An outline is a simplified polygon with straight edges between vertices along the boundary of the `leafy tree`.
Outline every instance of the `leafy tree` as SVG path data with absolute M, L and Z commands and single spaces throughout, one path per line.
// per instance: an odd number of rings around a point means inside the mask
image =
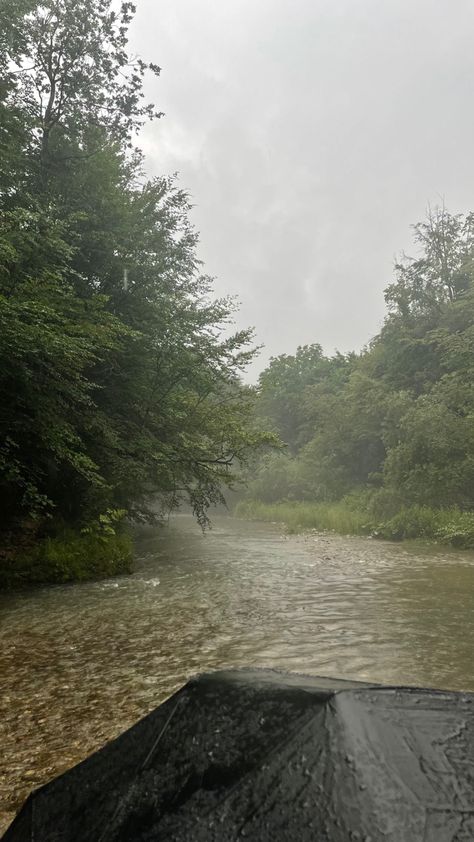
M 69 156 L 55 158 L 65 141 L 76 147 L 78 153 L 91 128 L 98 127 L 105 130 L 106 136 L 130 145 L 133 133 L 147 120 L 160 115 L 152 104 L 144 103 L 142 84 L 145 72 L 149 70 L 158 75 L 160 71 L 158 66 L 127 54 L 127 31 L 135 9 L 132 2 L 122 2 L 118 12 L 113 9 L 109 0 L 48 0 L 38 3 L 27 0 L 4 0 L 0 18 L 0 27 L 3 31 L 0 58 L 5 76 L 15 79 L 15 97 L 32 116 L 37 126 L 35 139 L 40 151 L 41 165 L 46 168 L 63 163 Z M 85 148 L 83 154 L 91 154 Z
M 44 3 L 5 1 L 0 11 L 0 68 L 3 80 L 0 105 L 9 133 L 0 131 L 7 166 L 0 171 L 0 211 L 2 227 L 0 242 L 0 442 L 0 495 L 5 511 L 4 529 L 20 529 L 34 516 L 43 527 L 48 514 L 52 528 L 61 523 L 82 527 L 109 510 L 123 509 L 135 517 L 150 517 L 158 505 L 173 507 L 186 498 L 203 524 L 208 506 L 222 499 L 222 488 L 236 483 L 235 465 L 244 465 L 248 454 L 270 439 L 253 424 L 253 392 L 242 386 L 239 375 L 253 355 L 251 331 L 230 332 L 233 309 L 231 300 L 213 300 L 211 279 L 202 274 L 197 252 L 198 237 L 189 221 L 189 199 L 171 178 L 145 179 L 141 153 L 133 148 L 133 134 L 145 120 L 159 115 L 143 98 L 142 83 L 147 68 L 158 74 L 158 67 L 127 56 L 127 30 L 134 8 L 126 2 L 117 13 L 107 0 L 48 0 Z
M 463 415 L 446 405 L 442 388 L 434 390 L 430 395 L 421 396 L 402 419 L 399 432 L 399 441 L 388 453 L 384 468 L 385 485 L 396 490 L 406 503 L 417 503 L 439 507 L 454 505 L 470 509 L 474 504 L 474 406 L 471 402 L 471 411 Z
M 462 215 L 451 215 L 444 207 L 429 211 L 426 220 L 414 226 L 414 241 L 422 250 L 422 255 L 415 260 L 406 257 L 395 266 L 396 282 L 388 286 L 385 295 L 389 310 L 408 321 L 410 316 L 420 317 L 440 310 L 445 303 L 452 303 L 461 297 L 471 285 L 473 265 L 474 239 L 474 214 Z
M 427 219 L 414 227 L 415 243 L 421 252 L 414 258 L 405 257 L 395 265 L 395 280 L 386 290 L 388 313 L 381 331 L 361 355 L 326 359 L 317 345 L 274 360 L 260 378 L 260 411 L 290 445 L 294 459 L 261 468 L 250 492 L 273 502 L 278 488 L 285 498 L 335 500 L 355 490 L 368 490 L 376 516 L 392 515 L 403 505 L 459 506 L 470 510 L 474 505 L 474 440 L 472 435 L 474 412 L 473 371 L 474 358 L 474 215 L 451 215 L 443 208 L 429 212 Z
M 259 377 L 259 412 L 266 423 L 272 423 L 275 430 L 293 454 L 311 437 L 312 431 L 307 406 L 311 388 L 326 383 L 336 371 L 344 368 L 346 361 L 342 355 L 338 355 L 332 360 L 325 357 L 319 344 L 298 347 L 294 356 L 285 354 L 271 359 L 269 366 Z
M 24 518 L 44 514 L 58 496 L 57 479 L 59 474 L 66 472 L 80 476 L 85 483 L 100 486 L 104 484 L 97 465 L 88 453 L 76 419 L 91 414 L 95 387 L 86 374 L 94 363 L 105 358 L 116 348 L 126 329 L 105 309 L 105 300 L 98 296 L 92 301 L 83 302 L 63 280 L 62 270 L 69 257 L 69 248 L 61 236 L 63 232 L 41 213 L 16 211 L 4 216 L 5 232 L 0 240 L 0 252 L 3 258 L 0 270 L 0 434 L 0 499 L 5 525 L 12 527 Z

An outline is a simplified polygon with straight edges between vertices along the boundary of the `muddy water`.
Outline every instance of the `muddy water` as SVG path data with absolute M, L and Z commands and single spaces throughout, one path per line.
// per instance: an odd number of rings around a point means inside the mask
M 363 539 L 312 535 L 286 538 L 276 526 L 217 518 L 213 531 L 203 536 L 189 517 L 176 517 L 168 529 L 141 531 L 138 540 L 138 561 L 134 575 L 106 582 L 41 589 L 33 592 L 0 596 L 0 833 L 29 791 L 79 760 L 130 725 L 197 672 L 227 666 L 262 665 L 331 676 L 474 690 L 474 555 L 417 549 Z

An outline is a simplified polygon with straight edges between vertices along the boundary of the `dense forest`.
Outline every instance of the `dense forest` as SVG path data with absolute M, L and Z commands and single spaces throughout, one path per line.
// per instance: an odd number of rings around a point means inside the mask
M 126 568 L 131 548 L 116 526 L 123 518 L 148 519 L 187 500 L 202 524 L 209 506 L 222 500 L 222 489 L 238 480 L 233 464 L 244 465 L 248 454 L 269 438 L 254 425 L 253 392 L 242 384 L 239 375 L 253 354 L 251 332 L 232 329 L 233 301 L 213 299 L 211 279 L 204 275 L 197 254 L 198 237 L 189 220 L 189 199 L 173 178 L 146 179 L 143 156 L 133 140 L 143 123 L 163 116 L 143 96 L 145 74 L 159 74 L 159 67 L 127 54 L 127 33 L 135 8 L 127 1 L 118 8 L 107 0 L 3 0 L 0 13 L 0 481 L 2 581 L 25 579 L 63 579 Z
M 240 511 L 288 521 L 292 526 L 321 525 L 356 531 L 366 531 L 395 538 L 423 536 L 443 539 L 465 547 L 474 545 L 474 359 L 474 215 L 452 215 L 442 208 L 430 211 L 425 220 L 414 227 L 416 257 L 403 256 L 395 267 L 394 279 L 385 292 L 387 315 L 380 332 L 361 353 L 326 357 L 318 344 L 300 347 L 295 354 L 275 357 L 259 378 L 258 414 L 264 425 L 274 430 L 286 444 L 286 450 L 264 457 L 249 485 L 248 497 L 253 503 L 241 504 Z

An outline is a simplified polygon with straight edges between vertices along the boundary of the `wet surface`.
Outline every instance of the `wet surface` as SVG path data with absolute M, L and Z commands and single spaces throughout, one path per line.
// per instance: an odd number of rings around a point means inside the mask
M 33 592 L 0 596 L 0 831 L 4 829 L 29 791 L 80 760 L 152 709 L 196 672 L 228 666 L 269 666 L 301 672 L 383 682 L 474 690 L 474 555 L 328 535 L 284 537 L 278 527 L 217 518 L 212 532 L 203 536 L 189 517 L 176 517 L 168 529 L 141 531 L 137 545 L 139 559 L 133 576 L 104 582 L 42 589 Z

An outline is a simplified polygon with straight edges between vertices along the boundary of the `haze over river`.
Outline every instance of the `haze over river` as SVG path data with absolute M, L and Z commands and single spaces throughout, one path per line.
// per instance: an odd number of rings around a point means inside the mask
M 137 542 L 138 561 L 133 576 L 92 583 L 55 587 L 0 596 L 0 833 L 29 791 L 88 755 L 157 705 L 195 673 L 227 666 L 267 666 L 308 673 L 389 683 L 417 684 L 474 691 L 474 554 L 329 535 L 284 536 L 278 526 L 216 517 L 213 530 L 203 535 L 189 516 L 176 516 L 167 529 L 141 529 Z

